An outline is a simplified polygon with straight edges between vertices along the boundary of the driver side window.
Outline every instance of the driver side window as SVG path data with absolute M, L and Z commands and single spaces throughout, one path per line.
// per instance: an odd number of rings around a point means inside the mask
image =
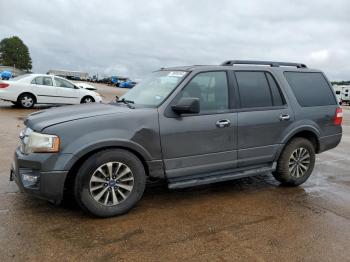
M 57 87 L 61 87 L 74 89 L 74 85 L 71 83 L 63 79 L 57 78 L 55 77 L 56 88 Z
M 228 95 L 228 90 L 227 77 L 226 72 L 218 71 L 213 72 L 206 72 L 197 74 L 186 86 L 181 93 L 180 98 L 185 98 L 192 97 L 199 98 L 200 104 L 200 112 L 219 112 L 225 110 L 229 108 Z

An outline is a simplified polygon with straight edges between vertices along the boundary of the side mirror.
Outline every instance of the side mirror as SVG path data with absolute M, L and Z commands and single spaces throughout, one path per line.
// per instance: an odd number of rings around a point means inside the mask
M 183 114 L 198 114 L 200 111 L 200 105 L 199 98 L 190 97 L 188 98 L 182 98 L 178 101 L 176 105 L 174 105 L 171 107 L 173 111 L 180 115 Z
M 80 87 L 76 86 L 74 86 L 74 89 L 80 89 Z

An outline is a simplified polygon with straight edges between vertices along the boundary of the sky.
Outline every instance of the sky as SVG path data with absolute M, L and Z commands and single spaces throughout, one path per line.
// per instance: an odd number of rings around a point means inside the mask
M 350 80 L 350 1 L 346 0 L 293 0 L 246 0 L 242 1 L 226 0 L 217 1 L 213 0 L 142 0 L 117 1 L 73 0 L 14 0 L 8 1 L 0 0 L 1 11 L 0 20 L 0 39 L 16 35 L 20 37 L 28 47 L 33 61 L 33 72 L 44 73 L 51 69 L 77 70 L 101 75 L 121 75 L 140 80 L 149 73 L 162 67 L 199 64 L 219 64 L 228 59 L 241 59 L 301 62 L 311 67 L 323 70 L 330 80 Z

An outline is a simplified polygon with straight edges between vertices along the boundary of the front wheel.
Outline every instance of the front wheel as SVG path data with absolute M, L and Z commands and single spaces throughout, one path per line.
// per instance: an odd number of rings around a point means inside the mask
M 312 172 L 315 164 L 315 150 L 313 144 L 308 140 L 304 138 L 299 137 L 294 139 L 287 144 L 280 157 L 277 163 L 277 169 L 273 174 L 276 179 L 285 185 L 293 186 L 297 186 L 303 183 L 308 179 Z
M 91 214 L 100 217 L 109 217 L 123 214 L 129 211 L 141 198 L 145 189 L 146 177 L 145 171 L 142 163 L 136 156 L 128 151 L 119 149 L 102 150 L 94 154 L 85 161 L 79 170 L 75 180 L 75 198 L 82 209 Z
M 87 97 L 82 98 L 81 103 L 91 103 L 95 102 L 94 98 L 89 96 L 85 96 Z

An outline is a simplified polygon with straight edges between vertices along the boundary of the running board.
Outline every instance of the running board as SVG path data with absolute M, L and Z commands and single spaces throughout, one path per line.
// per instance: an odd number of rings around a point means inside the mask
M 176 189 L 196 186 L 227 181 L 247 177 L 257 175 L 263 173 L 272 172 L 276 170 L 276 163 L 274 162 L 271 166 L 267 166 L 251 169 L 247 169 L 239 171 L 234 172 L 230 171 L 228 172 L 223 171 L 219 174 L 214 175 L 193 177 L 186 179 L 182 179 L 180 178 L 169 180 L 168 189 Z

